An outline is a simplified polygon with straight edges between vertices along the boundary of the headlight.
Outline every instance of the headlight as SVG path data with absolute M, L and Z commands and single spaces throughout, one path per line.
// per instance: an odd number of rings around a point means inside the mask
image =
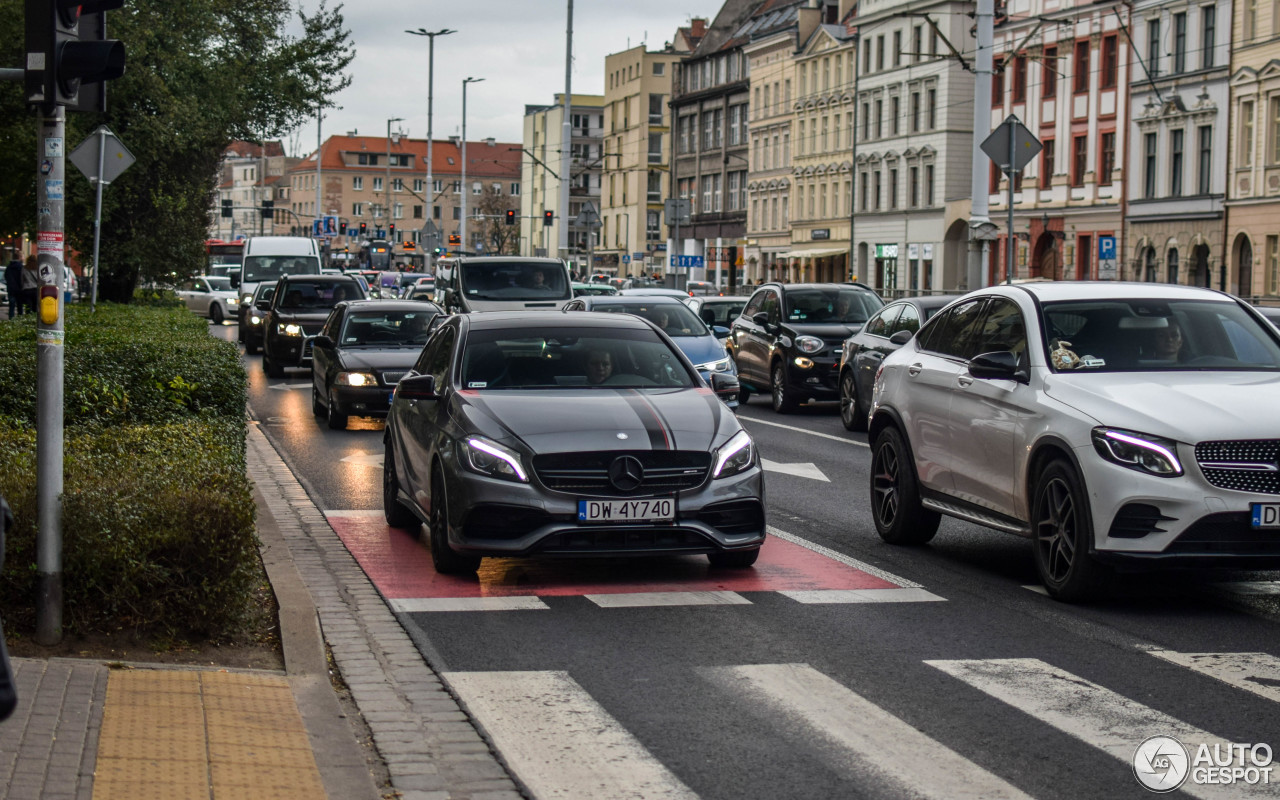
M 1163 477 L 1177 477 L 1183 474 L 1183 468 L 1176 454 L 1177 444 L 1170 440 L 1130 431 L 1100 427 L 1092 430 L 1092 441 L 1095 449 L 1101 457 L 1116 464 L 1132 469 Z
M 242 304 L 251 304 L 252 300 L 252 295 L 248 294 L 240 296 L 239 301 Z
M 257 315 L 254 315 L 249 318 L 250 325 L 260 325 L 262 321 L 261 317 Z
M 239 301 L 238 297 L 230 297 L 227 301 L 229 305 L 238 305 Z
M 527 476 L 521 465 L 519 453 L 489 440 L 478 437 L 471 437 L 464 441 L 462 448 L 466 465 L 475 472 L 492 477 L 521 482 L 528 482 Z
M 287 324 L 277 324 L 277 332 L 287 336 L 302 336 L 303 332 L 302 328 L 299 324 L 289 323 Z
M 747 469 L 752 465 L 754 457 L 754 449 L 752 440 L 745 430 L 734 435 L 717 451 L 713 473 L 713 478 L 719 478 L 728 477 L 739 473 Z
M 809 336 L 800 336 L 795 340 L 795 344 L 798 350 L 805 353 L 816 353 L 825 347 L 825 343 L 820 338 Z
M 696 369 L 701 371 L 704 370 L 712 372 L 725 372 L 730 370 L 731 364 L 730 358 L 726 358 L 716 361 L 704 363 L 696 366 Z
M 339 372 L 335 379 L 335 384 L 340 385 L 357 387 L 362 386 L 371 386 L 376 385 L 376 379 L 373 374 L 361 372 Z

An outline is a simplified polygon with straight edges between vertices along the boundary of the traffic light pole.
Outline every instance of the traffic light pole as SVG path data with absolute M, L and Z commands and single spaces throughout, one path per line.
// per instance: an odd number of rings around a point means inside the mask
M 36 161 L 40 175 L 37 181 L 38 258 L 37 337 L 37 584 L 35 640 L 45 647 L 61 642 L 63 598 L 61 505 L 63 492 L 64 311 L 61 288 L 64 266 L 64 215 L 65 109 L 61 106 L 44 107 L 39 118 Z

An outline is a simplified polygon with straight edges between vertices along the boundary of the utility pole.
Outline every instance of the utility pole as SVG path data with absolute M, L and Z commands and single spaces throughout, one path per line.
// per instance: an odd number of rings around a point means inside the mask
M 312 216 L 319 218 L 323 216 L 325 212 L 323 205 L 322 178 L 322 140 L 321 127 L 323 115 L 321 107 L 317 109 L 317 136 L 316 169 L 315 214 Z
M 387 218 L 387 224 L 390 225 L 392 221 L 391 190 L 391 123 L 396 122 L 403 121 L 403 118 L 390 118 L 387 122 L 386 157 L 387 155 L 386 175 L 384 189 L 384 201 L 385 211 Z M 393 255 L 394 242 L 389 242 L 390 247 Z
M 461 195 L 460 202 L 461 206 L 460 219 L 460 245 L 463 252 L 467 252 L 468 245 L 467 234 L 467 197 L 468 191 L 466 175 L 467 166 L 466 147 L 466 101 L 467 87 L 468 83 L 482 82 L 484 78 L 467 77 L 462 82 L 462 103 L 461 156 L 462 161 L 461 176 Z
M 433 85 L 434 43 L 435 37 L 457 32 L 447 28 L 432 32 L 427 31 L 422 27 L 416 31 L 405 31 L 414 35 L 427 36 L 429 40 L 428 102 L 426 185 L 427 206 L 425 212 L 425 216 L 430 223 L 434 220 L 434 207 L 433 158 Z M 428 247 L 431 252 L 426 253 L 426 265 L 429 272 L 434 270 L 434 248 Z
M 573 0 L 567 0 L 567 25 L 566 40 L 565 85 L 563 103 L 559 197 L 559 206 L 558 257 L 565 258 L 569 253 L 569 219 L 571 167 L 571 142 L 572 134 L 571 101 L 572 96 L 571 85 L 573 26 Z
M 995 237 L 995 226 L 989 218 L 989 190 L 987 172 L 989 160 L 985 158 L 981 146 L 991 132 L 990 128 L 994 32 L 993 28 L 995 0 L 977 0 L 976 15 L 976 55 L 972 153 L 970 235 L 965 288 L 972 291 L 985 285 L 987 257 L 990 243 Z
M 855 31 L 853 54 L 854 62 L 853 95 L 855 99 L 852 109 L 852 127 L 850 132 L 851 148 L 851 162 L 853 169 L 849 202 L 849 247 L 847 263 L 849 280 L 856 281 L 862 276 L 858 273 L 861 266 L 856 263 L 856 202 L 858 191 L 857 147 L 858 107 L 857 99 L 861 60 L 861 41 L 859 33 Z

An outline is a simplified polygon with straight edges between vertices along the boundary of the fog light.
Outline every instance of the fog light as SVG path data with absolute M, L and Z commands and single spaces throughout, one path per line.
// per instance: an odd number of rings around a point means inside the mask
M 798 357 L 794 359 L 794 364 L 801 369 L 810 369 L 814 366 L 814 362 L 811 359 L 803 357 Z

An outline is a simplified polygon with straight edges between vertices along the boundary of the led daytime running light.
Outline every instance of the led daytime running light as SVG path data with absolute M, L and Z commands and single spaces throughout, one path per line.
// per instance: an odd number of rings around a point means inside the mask
M 752 441 L 746 431 L 739 431 L 718 452 L 712 478 L 718 478 L 725 465 L 733 456 L 752 445 Z
M 528 482 L 527 476 L 519 462 L 518 459 L 513 458 L 510 454 L 490 445 L 481 439 L 475 438 L 469 438 L 467 441 L 468 446 L 497 458 L 508 464 L 515 472 L 520 481 Z

